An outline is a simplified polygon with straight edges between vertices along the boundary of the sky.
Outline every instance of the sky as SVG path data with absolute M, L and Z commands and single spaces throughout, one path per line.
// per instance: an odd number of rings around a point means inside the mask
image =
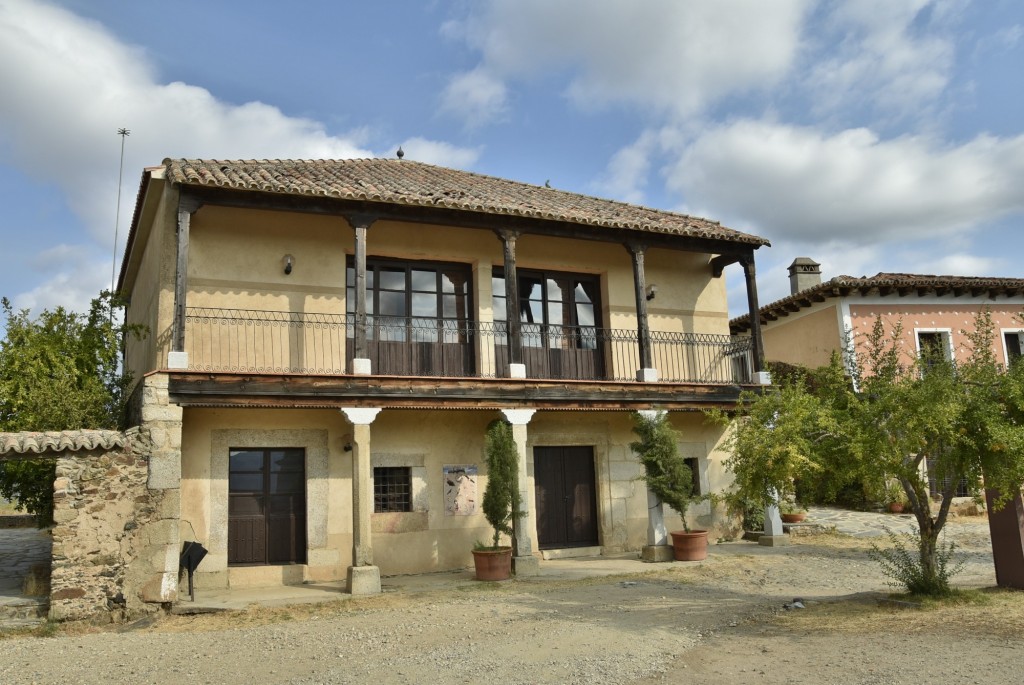
M 142 171 L 171 156 L 215 159 L 392 157 L 400 145 L 409 159 L 706 217 L 772 241 L 756 253 L 760 301 L 764 304 L 789 294 L 787 266 L 800 255 L 820 261 L 824 278 L 892 272 L 1024 277 L 1024 4 L 1018 0 L 629 0 L 396 0 L 354 3 L 335 0 L 159 3 L 111 0 L 0 0 L 0 295 L 31 311 L 62 306 L 83 311 L 119 266 Z M 735 265 L 725 270 L 732 314 L 746 310 L 742 271 Z M 118 207 L 122 141 L 125 159 Z

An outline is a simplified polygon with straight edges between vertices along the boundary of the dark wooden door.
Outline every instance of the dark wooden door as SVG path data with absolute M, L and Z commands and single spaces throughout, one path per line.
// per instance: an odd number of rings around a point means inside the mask
M 258 449 L 231 449 L 229 455 L 228 563 L 234 565 L 306 563 L 306 533 L 305 454 L 302 448 Z
M 538 544 L 540 549 L 591 546 L 599 544 L 597 522 L 597 498 L 593 451 L 591 447 L 535 447 L 534 452 L 535 498 L 537 510 Z

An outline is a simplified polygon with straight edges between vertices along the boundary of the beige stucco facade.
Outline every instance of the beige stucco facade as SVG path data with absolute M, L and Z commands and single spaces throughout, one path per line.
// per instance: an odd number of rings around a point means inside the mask
M 343 579 L 352 560 L 352 452 L 345 449 L 351 439 L 352 427 L 340 412 L 328 410 L 187 409 L 183 417 L 180 539 L 201 541 L 211 552 L 197 573 L 197 588 L 238 587 Z M 487 485 L 483 438 L 488 423 L 499 417 L 498 411 L 383 410 L 371 426 L 371 461 L 374 466 L 405 466 L 413 469 L 414 503 L 411 513 L 373 513 L 372 526 L 373 561 L 385 576 L 462 568 L 472 563 L 470 552 L 475 541 L 489 539 L 491 531 L 478 505 L 474 515 L 453 515 L 445 509 L 443 481 L 445 465 L 469 465 L 478 469 L 477 500 Z M 264 447 L 303 447 L 306 453 L 307 503 L 307 564 L 229 567 L 227 549 L 228 503 L 227 460 L 229 448 Z M 534 486 L 533 451 L 535 447 L 580 446 L 592 448 L 596 479 L 599 544 L 607 554 L 640 549 L 647 541 L 647 491 L 640 477 L 642 469 L 628 445 L 634 438 L 628 412 L 537 412 L 527 426 L 528 481 L 531 539 L 537 539 L 536 504 L 532 497 Z M 721 491 L 729 482 L 720 448 L 724 430 L 708 424 L 700 413 L 673 413 L 670 419 L 683 438 L 678 446 L 685 457 L 697 460 L 702 491 Z M 690 526 L 711 529 L 713 538 L 734 534 L 729 517 L 705 502 L 690 510 Z M 665 512 L 669 529 L 681 529 L 682 523 L 673 512 Z
M 472 377 L 456 376 L 466 399 L 456 408 L 434 398 L 426 376 L 408 383 L 414 402 L 388 401 L 387 379 L 369 381 L 364 395 L 320 396 L 317 389 L 298 399 L 279 388 L 271 399 L 251 388 L 270 375 L 281 385 L 300 378 L 308 389 L 321 381 L 338 385 L 384 372 L 358 372 L 352 359 L 354 302 L 347 302 L 347 272 L 357 248 L 352 214 L 236 206 L 238 195 L 225 204 L 180 195 L 157 168 L 143 187 L 121 283 L 130 301 L 126 320 L 149 331 L 143 339 L 129 341 L 126 362 L 136 379 L 160 378 L 174 402 L 176 380 L 210 384 L 210 402 L 191 396 L 180 402 L 180 471 L 168 476 L 180 484 L 180 541 L 199 541 L 209 552 L 196 573 L 198 589 L 342 580 L 357 566 L 376 566 L 383 575 L 458 569 L 470 565 L 473 543 L 491 536 L 479 504 L 487 483 L 483 440 L 488 425 L 508 408 L 534 415 L 515 430 L 526 458 L 527 536 L 539 556 L 534 457 L 539 448 L 583 447 L 593 463 L 598 546 L 603 553 L 637 552 L 648 543 L 649 509 L 640 464 L 628 445 L 633 441 L 629 393 L 645 391 L 641 383 L 617 390 L 620 400 L 602 400 L 599 383 L 631 384 L 638 376 L 639 325 L 633 245 L 605 229 L 586 239 L 525 231 L 515 235 L 515 269 L 571 275 L 598 286 L 597 328 L 624 334 L 614 356 L 608 342 L 601 376 L 566 383 L 546 390 L 563 402 L 556 411 L 541 393 L 535 408 L 527 399 L 473 399 L 482 384 L 512 394 L 499 370 L 498 348 L 511 346 L 495 323 L 506 315 L 493 309 L 492 274 L 505 267 L 505 246 L 493 221 L 474 228 L 377 215 L 365 233 L 367 259 L 406 265 L 459 265 L 457 272 L 469 274 L 467 311 L 459 313 L 473 328 Z M 708 356 L 681 352 L 675 371 L 706 380 L 672 382 L 694 386 L 727 382 L 738 397 L 733 376 L 741 359 L 732 352 L 724 278 L 713 277 L 713 255 L 665 233 L 643 248 L 644 277 L 654 296 L 646 299 L 648 326 L 653 333 L 718 335 Z M 231 450 L 301 448 L 304 460 L 304 563 L 231 563 Z M 723 433 L 692 406 L 669 414 L 680 435 L 680 452 L 696 463 L 702 492 L 721 492 L 732 480 L 724 468 Z M 368 450 L 370 467 L 407 468 L 411 478 L 411 511 L 377 513 L 359 474 Z M 476 511 L 454 513 L 445 501 L 446 468 L 457 466 L 475 474 Z M 725 511 L 703 502 L 690 511 L 690 525 L 712 530 L 712 539 L 735 532 Z M 553 354 L 581 343 L 567 337 L 532 349 Z M 350 421 L 348 407 L 369 413 L 364 423 Z M 683 527 L 675 513 L 664 512 L 669 530 Z M 239 394 L 233 401 L 217 399 L 224 386 Z M 175 333 L 182 333 L 182 349 L 173 350 Z M 692 391 L 699 404 L 703 387 Z M 681 343 L 665 337 L 663 346 Z
M 796 313 L 763 326 L 762 331 L 766 360 L 804 366 L 814 368 L 828 364 L 833 351 L 840 350 L 842 338 L 840 324 L 839 305 L 836 301 L 815 306 L 806 311 Z

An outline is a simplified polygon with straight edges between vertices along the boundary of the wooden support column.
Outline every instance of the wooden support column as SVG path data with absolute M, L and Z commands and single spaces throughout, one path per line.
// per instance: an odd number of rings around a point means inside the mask
M 652 346 L 648 319 L 644 262 L 645 258 L 646 245 L 638 242 L 631 242 L 626 244 L 626 248 L 630 253 L 632 260 L 637 321 L 638 328 L 639 368 L 636 380 L 645 381 L 657 380 L 657 373 L 653 366 Z
M 172 368 L 187 368 L 187 357 L 185 353 L 185 327 L 187 303 L 188 266 L 190 227 L 191 217 L 201 206 L 199 201 L 184 195 L 179 195 L 176 234 L 176 256 L 174 294 L 174 310 L 171 335 L 171 349 L 168 359 L 168 366 Z
M 523 362 L 520 315 L 519 311 L 519 292 L 516 265 L 516 242 L 519 232 L 499 228 L 496 232 L 503 245 L 506 312 L 507 345 L 509 352 L 510 373 L 512 377 L 525 377 L 525 370 Z
M 361 375 L 367 375 L 371 373 L 367 341 L 367 309 L 366 305 L 367 289 L 366 265 L 367 259 L 367 231 L 376 219 L 376 216 L 361 214 L 345 216 L 355 232 L 355 253 L 354 257 L 355 281 L 354 287 L 355 297 L 354 350 L 351 373 Z
M 342 408 L 341 410 L 352 424 L 353 429 L 352 452 L 352 512 L 353 560 L 348 572 L 349 593 L 355 595 L 381 593 L 379 568 L 373 565 L 373 555 L 371 531 L 371 518 L 374 510 L 372 484 L 372 467 L 370 447 L 370 425 L 381 410 L 380 408 Z
M 764 367 L 763 350 L 756 280 L 756 273 L 753 252 L 740 258 L 744 272 L 747 295 L 752 345 L 753 369 L 755 373 L 763 371 Z

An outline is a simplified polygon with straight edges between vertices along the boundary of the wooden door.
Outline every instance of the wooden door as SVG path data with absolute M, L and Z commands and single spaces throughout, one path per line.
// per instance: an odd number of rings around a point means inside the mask
M 537 510 L 538 542 L 539 549 L 592 546 L 599 545 L 597 522 L 597 495 L 593 451 L 591 447 L 535 447 L 534 452 L 535 498 Z
M 300 448 L 272 449 L 232 449 L 229 454 L 228 563 L 234 565 L 306 563 L 306 512 L 304 450 Z

